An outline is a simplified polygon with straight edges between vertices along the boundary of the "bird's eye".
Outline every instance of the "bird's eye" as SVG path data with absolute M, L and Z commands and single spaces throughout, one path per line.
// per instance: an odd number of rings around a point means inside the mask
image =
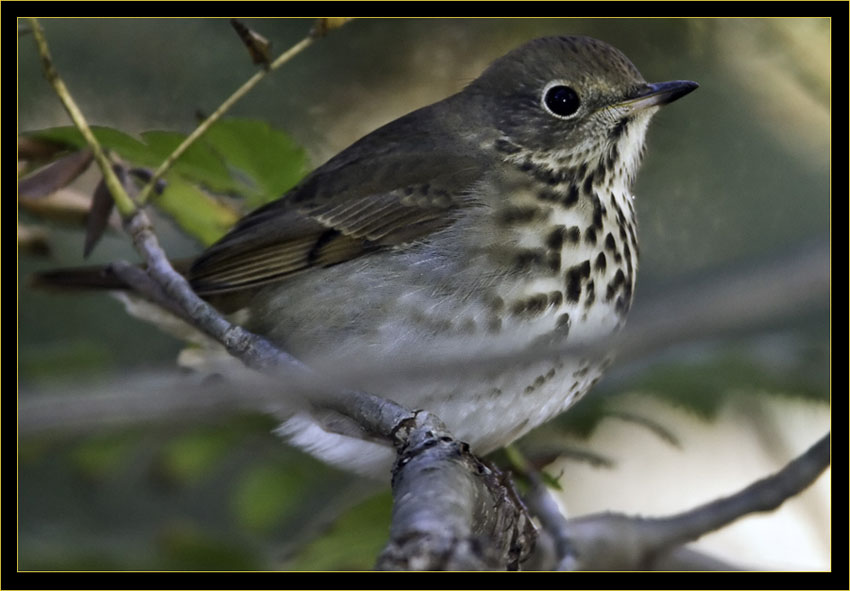
M 550 83 L 543 92 L 542 102 L 546 110 L 552 114 L 560 118 L 569 118 L 577 112 L 581 103 L 578 95 L 571 87 L 558 83 Z

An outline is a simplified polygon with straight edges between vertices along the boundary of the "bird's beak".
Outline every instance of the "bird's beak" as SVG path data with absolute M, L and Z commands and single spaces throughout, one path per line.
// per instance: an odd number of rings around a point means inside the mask
M 665 105 L 676 100 L 698 88 L 699 84 L 695 82 L 682 80 L 647 84 L 634 96 L 614 105 L 614 107 L 632 112 L 643 110 L 652 107 Z

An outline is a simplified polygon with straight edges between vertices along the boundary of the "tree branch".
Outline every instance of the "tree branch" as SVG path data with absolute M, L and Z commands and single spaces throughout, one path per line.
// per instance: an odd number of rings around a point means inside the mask
M 567 520 L 561 515 L 546 489 L 537 478 L 527 498 L 531 510 L 540 517 L 543 528 L 556 550 L 554 562 L 559 570 L 644 570 L 679 564 L 701 566 L 714 561 L 723 568 L 726 564 L 684 549 L 683 545 L 729 524 L 743 516 L 758 512 L 771 511 L 812 484 L 830 464 L 830 438 L 828 433 L 814 445 L 775 474 L 758 481 L 730 496 L 713 501 L 677 515 L 663 518 L 642 518 L 613 513 L 594 514 Z

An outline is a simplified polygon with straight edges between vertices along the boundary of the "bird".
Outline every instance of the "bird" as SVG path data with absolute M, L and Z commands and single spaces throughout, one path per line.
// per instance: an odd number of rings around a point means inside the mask
M 456 356 L 520 352 L 540 342 L 579 343 L 615 333 L 623 326 L 633 300 L 639 251 L 632 185 L 645 151 L 647 125 L 659 108 L 693 91 L 699 84 L 685 79 L 649 84 L 624 53 L 603 41 L 578 35 L 533 39 L 501 57 L 459 92 L 401 117 L 373 131 L 321 165 L 280 198 L 247 215 L 195 260 L 185 275 L 199 295 L 311 367 L 344 380 L 356 366 L 385 367 L 387 376 L 360 372 L 350 386 L 438 415 L 454 435 L 482 455 L 506 445 L 571 407 L 600 379 L 611 355 L 553 354 L 470 372 L 435 368 L 426 376 L 392 379 L 393 368 Z M 278 435 L 330 464 L 371 477 L 387 478 L 395 455 L 391 445 L 369 436 L 349 417 L 306 404 L 282 411 Z

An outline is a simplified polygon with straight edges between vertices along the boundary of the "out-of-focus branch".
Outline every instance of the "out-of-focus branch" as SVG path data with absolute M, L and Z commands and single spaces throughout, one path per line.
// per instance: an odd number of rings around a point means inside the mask
M 825 245 L 817 245 L 765 264 L 690 283 L 686 286 L 669 286 L 663 294 L 641 300 L 636 305 L 624 330 L 612 336 L 569 342 L 542 340 L 522 349 L 496 353 L 454 352 L 449 356 L 439 352 L 405 363 L 396 363 L 389 373 L 386 366 L 359 362 L 356 367 L 346 368 L 346 375 L 353 381 L 367 380 L 371 383 L 383 379 L 389 384 L 428 378 L 437 367 L 441 372 L 478 373 L 483 374 L 506 365 L 538 361 L 549 356 L 573 355 L 590 357 L 603 356 L 615 351 L 618 363 L 642 359 L 674 345 L 691 341 L 735 335 L 769 326 L 794 315 L 829 305 L 830 283 L 829 248 Z

